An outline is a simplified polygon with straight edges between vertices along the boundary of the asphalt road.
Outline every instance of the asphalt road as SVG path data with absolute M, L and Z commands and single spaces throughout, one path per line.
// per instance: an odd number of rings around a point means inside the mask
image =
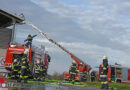
M 7 88 L 10 90 L 101 90 L 101 89 L 94 87 L 82 87 L 68 86 L 57 86 L 46 84 L 39 84 L 41 83 L 35 84 L 30 84 L 20 83 L 16 83 L 11 85 Z

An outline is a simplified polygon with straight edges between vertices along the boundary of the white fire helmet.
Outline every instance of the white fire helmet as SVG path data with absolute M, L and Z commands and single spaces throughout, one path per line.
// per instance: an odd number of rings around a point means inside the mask
M 103 60 L 107 59 L 107 56 L 103 56 L 103 58 L 102 56 Z
M 24 54 L 28 54 L 28 51 L 30 50 L 26 49 L 25 48 Z
M 37 60 L 37 64 L 40 64 L 40 62 L 41 61 Z
M 74 61 L 72 61 L 72 64 L 76 64 L 76 62 Z
M 14 62 L 17 62 L 17 59 L 14 59 Z

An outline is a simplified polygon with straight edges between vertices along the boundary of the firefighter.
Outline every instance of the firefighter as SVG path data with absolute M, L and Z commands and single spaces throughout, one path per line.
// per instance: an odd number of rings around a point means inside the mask
M 92 71 L 90 75 L 91 78 L 91 82 L 94 82 L 96 77 L 95 71 Z
M 32 36 L 29 34 L 26 40 L 23 41 L 26 42 L 27 41 L 26 45 L 25 43 L 26 47 L 27 47 L 32 44 L 32 42 L 33 38 L 37 36 L 38 35 L 34 35 Z
M 23 79 L 25 83 L 26 83 L 26 82 L 28 78 L 28 69 L 29 67 L 27 57 L 28 53 L 29 52 L 25 50 L 25 51 L 22 57 L 21 62 L 21 69 L 20 76 L 18 81 L 21 82 L 22 78 Z
M 48 55 L 50 54 L 47 54 L 47 59 L 49 63 L 51 59 L 52 58 Z
M 11 79 L 18 79 L 19 66 L 19 63 L 17 59 L 14 59 L 12 64 L 12 68 Z
M 74 85 L 75 79 L 75 75 L 77 72 L 77 66 L 75 62 L 73 61 L 71 66 L 70 67 L 69 71 L 70 75 L 70 79 Z
M 36 65 L 34 67 L 34 80 L 36 80 L 40 81 L 41 80 L 40 78 L 41 74 L 40 76 L 41 72 L 40 74 L 41 65 L 40 67 L 40 62 L 41 61 L 37 60 Z
M 32 40 L 33 40 L 32 36 L 29 34 L 27 38 L 24 42 L 28 41 L 27 42 L 25 45 L 28 47 L 31 43 L 32 45 Z
M 101 83 L 101 89 L 108 89 L 108 83 L 107 79 L 108 67 L 108 61 L 107 56 L 103 56 L 103 63 L 101 65 L 100 75 Z
M 44 65 L 45 64 L 41 64 L 40 67 L 40 79 L 43 81 L 45 78 L 47 70 Z
M 17 75 L 19 78 L 21 68 L 20 65 L 21 61 L 21 57 L 19 55 L 15 54 L 14 55 L 14 59 L 17 59 L 18 65 L 19 63 L 18 70 L 18 75 Z
M 82 73 L 81 81 L 86 82 L 87 80 L 87 75 L 86 77 L 87 73 L 86 71 Z

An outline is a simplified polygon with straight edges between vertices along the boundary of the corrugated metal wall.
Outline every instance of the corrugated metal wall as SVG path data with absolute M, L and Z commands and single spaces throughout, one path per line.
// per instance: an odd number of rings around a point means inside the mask
M 9 41 L 10 43 L 12 35 L 12 30 L 7 28 L 2 28 L 4 29 L 0 29 L 0 57 L 4 57 L 6 53 L 6 49 Z
M 5 57 L 6 51 L 6 49 L 0 49 L 0 57 Z
M 6 48 L 8 44 L 8 42 L 10 42 L 11 41 L 12 31 L 11 29 L 3 28 L 5 29 L 0 29 L 0 48 L 5 49 L 6 49 Z

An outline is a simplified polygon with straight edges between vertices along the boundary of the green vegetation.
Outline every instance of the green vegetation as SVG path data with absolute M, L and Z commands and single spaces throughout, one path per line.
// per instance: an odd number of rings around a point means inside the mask
M 58 85 L 62 85 L 67 86 L 68 85 L 80 87 L 96 87 L 100 88 L 101 87 L 101 83 L 96 81 L 97 82 L 90 82 L 90 81 L 86 83 L 82 82 L 75 82 L 75 84 L 70 83 L 72 82 L 61 80 L 63 81 L 59 80 L 45 80 L 47 81 L 42 82 L 44 81 L 28 81 L 28 83 L 45 83 L 57 86 Z M 126 90 L 130 90 L 130 84 L 114 83 L 109 83 L 110 88 L 114 88 L 114 90 Z M 115 89 L 115 88 L 116 88 L 117 89 Z
M 57 84 L 55 83 L 60 84 L 58 83 L 57 82 L 59 81 L 62 86 L 63 85 L 70 85 L 82 87 L 99 87 L 100 88 L 101 87 L 101 83 L 100 82 L 99 83 L 97 79 L 98 75 L 97 74 L 96 81 L 97 82 L 90 82 L 90 76 L 89 75 L 87 76 L 88 80 L 88 82 L 86 83 L 78 82 L 74 84 L 70 83 L 72 82 L 64 81 L 64 74 L 62 74 L 64 73 L 60 74 L 56 72 L 52 75 L 52 81 L 53 79 L 57 80 L 57 81 L 53 83 Z M 110 88 L 116 88 L 116 90 L 130 90 L 130 84 L 116 83 L 109 83 Z
M 130 84 L 116 83 L 109 83 L 109 87 L 112 88 L 116 88 L 116 90 L 130 90 Z M 100 82 L 88 82 L 84 85 L 90 87 L 99 87 L 100 89 L 101 85 Z
M 109 83 L 110 87 L 114 87 L 118 89 L 116 90 L 130 90 L 130 84 L 126 84 L 118 83 Z

